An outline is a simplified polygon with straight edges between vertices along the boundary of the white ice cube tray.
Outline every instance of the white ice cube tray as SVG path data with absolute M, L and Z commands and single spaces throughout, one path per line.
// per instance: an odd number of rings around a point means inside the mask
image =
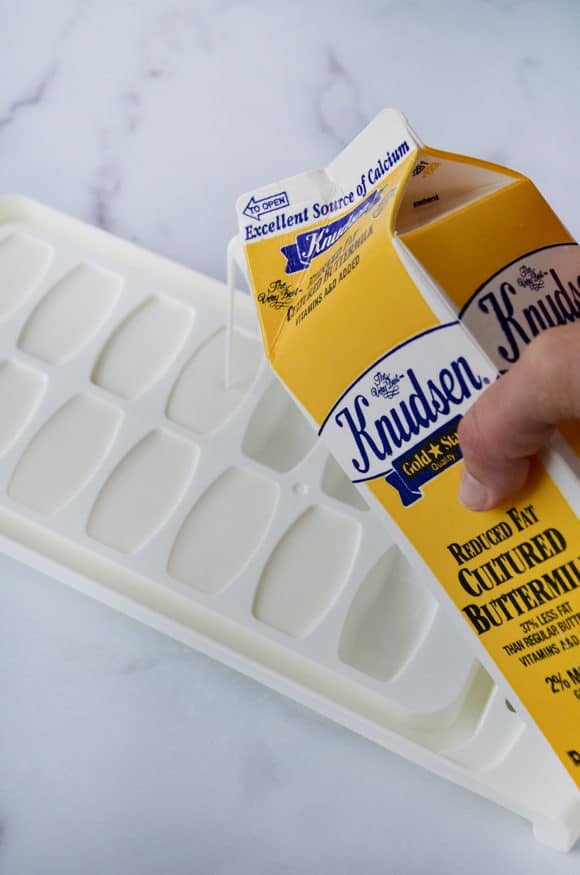
M 469 643 L 408 565 L 386 521 L 374 516 L 317 439 L 314 431 L 274 378 L 262 356 L 252 304 L 247 295 L 237 295 L 231 387 L 225 390 L 223 367 L 226 294 L 223 285 L 23 198 L 0 198 L 0 547 L 11 555 L 269 685 L 371 739 L 523 815 L 534 823 L 537 836 L 557 848 L 568 849 L 580 833 L 580 794 L 536 730 L 525 725 L 472 654 Z

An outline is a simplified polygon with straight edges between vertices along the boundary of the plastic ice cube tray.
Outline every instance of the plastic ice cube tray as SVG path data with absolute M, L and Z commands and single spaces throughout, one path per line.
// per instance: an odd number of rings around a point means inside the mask
M 263 358 L 250 298 L 237 293 L 230 388 L 224 382 L 226 291 L 221 284 L 23 198 L 0 199 L 0 537 L 3 551 L 273 687 L 369 738 L 531 819 L 539 838 L 561 849 L 569 848 L 580 833 L 580 794 L 534 727 L 525 726 L 472 653 L 469 644 L 410 567 L 389 527 L 375 517 L 318 440 L 312 428 L 275 380 Z

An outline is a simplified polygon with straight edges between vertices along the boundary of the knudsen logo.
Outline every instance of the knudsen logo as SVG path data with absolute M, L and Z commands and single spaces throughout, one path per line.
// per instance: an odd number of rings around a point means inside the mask
M 308 267 L 313 259 L 327 252 L 361 218 L 378 205 L 381 200 L 384 189 L 377 189 L 368 197 L 345 215 L 325 225 L 297 235 L 294 243 L 280 248 L 287 261 L 285 270 L 287 274 L 301 271 Z
M 462 459 L 456 432 L 460 418 L 477 396 L 497 375 L 493 368 L 469 339 L 459 322 L 436 327 L 411 338 L 385 355 L 356 380 L 330 411 L 320 430 L 331 450 L 354 483 L 384 477 L 399 493 L 403 505 L 408 506 L 422 497 L 421 487 Z
M 497 273 L 478 289 L 461 311 L 458 316 L 502 372 L 517 361 L 526 345 L 544 330 L 580 320 L 580 248 L 577 244 L 565 243 L 543 248 L 522 256 Z

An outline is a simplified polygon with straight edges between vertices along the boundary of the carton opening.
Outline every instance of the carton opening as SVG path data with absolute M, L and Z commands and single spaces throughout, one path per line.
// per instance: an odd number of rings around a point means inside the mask
M 403 234 L 428 224 L 441 217 L 514 183 L 518 177 L 495 169 L 450 159 L 442 153 L 429 151 L 420 152 L 406 185 L 395 222 L 395 233 Z

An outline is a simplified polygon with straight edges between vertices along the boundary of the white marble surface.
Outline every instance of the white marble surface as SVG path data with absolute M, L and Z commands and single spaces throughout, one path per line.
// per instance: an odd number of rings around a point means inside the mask
M 383 106 L 400 106 L 427 143 L 513 165 L 533 177 L 575 235 L 580 235 L 580 6 L 573 1 L 480 0 L 476 2 L 254 2 L 175 0 L 20 0 L 16 4 L 0 0 L 0 192 L 27 194 L 211 274 L 224 277 L 223 247 L 234 230 L 235 195 L 257 184 L 324 163 Z M 536 845 L 525 822 L 433 777 L 199 655 L 9 560 L 0 559 L 0 685 L 3 701 L 0 723 L 0 871 L 5 875 L 252 873 L 481 873 L 485 872 L 578 873 L 580 849 L 565 858 Z

